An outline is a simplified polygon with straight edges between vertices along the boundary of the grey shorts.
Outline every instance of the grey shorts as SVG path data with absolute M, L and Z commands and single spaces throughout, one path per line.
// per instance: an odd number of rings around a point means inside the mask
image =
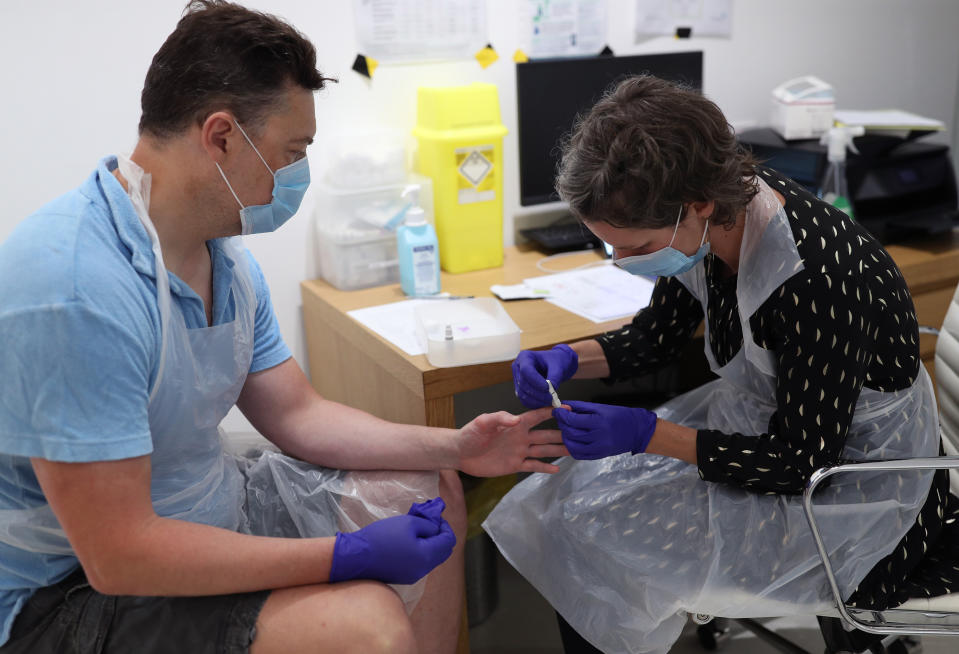
M 14 621 L 10 640 L 0 650 L 0 654 L 163 654 L 246 654 L 255 635 L 255 623 L 270 591 L 203 597 L 140 597 L 103 595 L 92 589 L 80 568 L 61 582 L 38 590 L 26 604 Z

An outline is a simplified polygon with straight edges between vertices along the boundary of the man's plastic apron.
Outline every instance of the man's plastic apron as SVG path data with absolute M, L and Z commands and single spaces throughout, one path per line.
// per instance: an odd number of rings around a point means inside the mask
M 236 401 L 248 371 L 252 356 L 253 322 L 256 301 L 245 252 L 225 241 L 224 246 L 234 262 L 231 295 L 235 310 L 233 321 L 206 328 L 188 329 L 179 307 L 171 299 L 168 274 L 163 263 L 157 234 L 147 215 L 149 180 L 138 166 L 120 156 L 117 163 L 128 184 L 131 201 L 151 240 L 155 261 L 158 303 L 161 322 L 161 362 L 150 393 L 148 414 L 154 450 L 151 456 L 151 494 L 157 515 L 209 524 L 235 530 L 242 524 L 242 504 L 245 496 L 243 476 L 234 461 L 223 453 L 217 426 Z M 2 541 L 25 550 L 48 554 L 75 554 L 48 504 L 29 510 L 4 512 L 0 535 Z
M 512 490 L 483 524 L 506 557 L 582 635 L 606 652 L 665 652 L 683 630 L 687 611 L 734 617 L 755 617 L 812 613 L 832 606 L 827 584 L 797 496 L 755 494 L 729 485 L 701 481 L 696 466 L 656 455 L 624 455 L 597 461 L 565 461 L 557 476 L 533 475 Z M 661 418 L 687 426 L 750 434 L 764 433 L 774 409 L 776 365 L 771 354 L 754 343 L 748 318 L 782 283 L 803 268 L 786 216 L 767 185 L 747 209 L 737 290 L 744 346 L 726 366 L 719 366 L 705 338 L 707 360 L 720 378 L 673 400 L 656 410 Z M 819 495 L 817 516 L 842 588 L 850 593 L 880 559 L 887 555 L 911 526 L 930 488 L 931 476 L 882 475 L 837 478 Z M 888 393 L 862 390 L 842 456 L 854 460 L 936 455 L 938 446 L 938 422 L 931 383 L 922 365 L 919 379 L 909 390 Z M 707 307 L 706 279 L 701 264 L 678 278 Z

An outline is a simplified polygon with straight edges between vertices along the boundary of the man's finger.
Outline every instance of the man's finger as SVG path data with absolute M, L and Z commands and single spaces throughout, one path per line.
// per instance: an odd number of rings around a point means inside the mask
M 520 415 L 521 420 L 526 428 L 530 428 L 539 424 L 550 418 L 552 415 L 552 406 L 545 406 L 540 408 L 528 411 Z
M 562 443 L 562 435 L 560 431 L 555 429 L 538 429 L 529 431 L 531 445 L 554 444 Z
M 526 459 L 521 467 L 521 471 L 526 472 L 539 472 L 552 474 L 559 472 L 560 468 L 555 465 L 540 461 L 536 459 Z
M 534 445 L 530 447 L 528 456 L 536 458 L 550 458 L 570 455 L 566 446 L 562 444 L 546 444 L 544 445 Z

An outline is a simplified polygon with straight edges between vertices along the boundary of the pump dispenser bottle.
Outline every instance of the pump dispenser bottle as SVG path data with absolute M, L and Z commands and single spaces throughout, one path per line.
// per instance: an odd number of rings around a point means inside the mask
M 418 201 L 420 186 L 412 185 L 404 191 L 403 198 L 407 199 L 410 205 L 405 214 L 405 221 L 397 230 L 397 243 L 401 285 L 403 292 L 409 296 L 434 295 L 440 291 L 439 252 L 436 233 L 432 225 L 426 221 L 425 214 Z
M 829 129 L 821 138 L 821 143 L 828 146 L 827 153 L 828 166 L 820 186 L 820 197 L 824 200 L 847 214 L 850 218 L 854 219 L 846 178 L 846 153 L 847 147 L 858 153 L 853 144 L 853 137 L 864 135 L 864 128 L 860 126 L 837 126 Z

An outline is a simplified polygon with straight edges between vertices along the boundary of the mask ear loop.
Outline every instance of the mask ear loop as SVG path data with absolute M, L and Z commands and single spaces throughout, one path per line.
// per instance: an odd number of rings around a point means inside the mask
M 222 169 L 218 163 L 214 162 L 224 181 L 228 187 L 235 199 L 238 203 L 241 209 L 245 208 L 232 187 Z
M 240 131 L 251 147 L 270 172 L 271 174 L 275 176 L 275 173 L 265 160 L 245 131 L 234 117 L 234 122 Z
M 666 247 L 671 247 L 673 241 L 674 241 L 676 233 L 678 232 L 678 228 L 681 221 L 684 206 L 685 205 L 681 204 L 679 210 L 676 221 L 673 234 L 669 243 Z

